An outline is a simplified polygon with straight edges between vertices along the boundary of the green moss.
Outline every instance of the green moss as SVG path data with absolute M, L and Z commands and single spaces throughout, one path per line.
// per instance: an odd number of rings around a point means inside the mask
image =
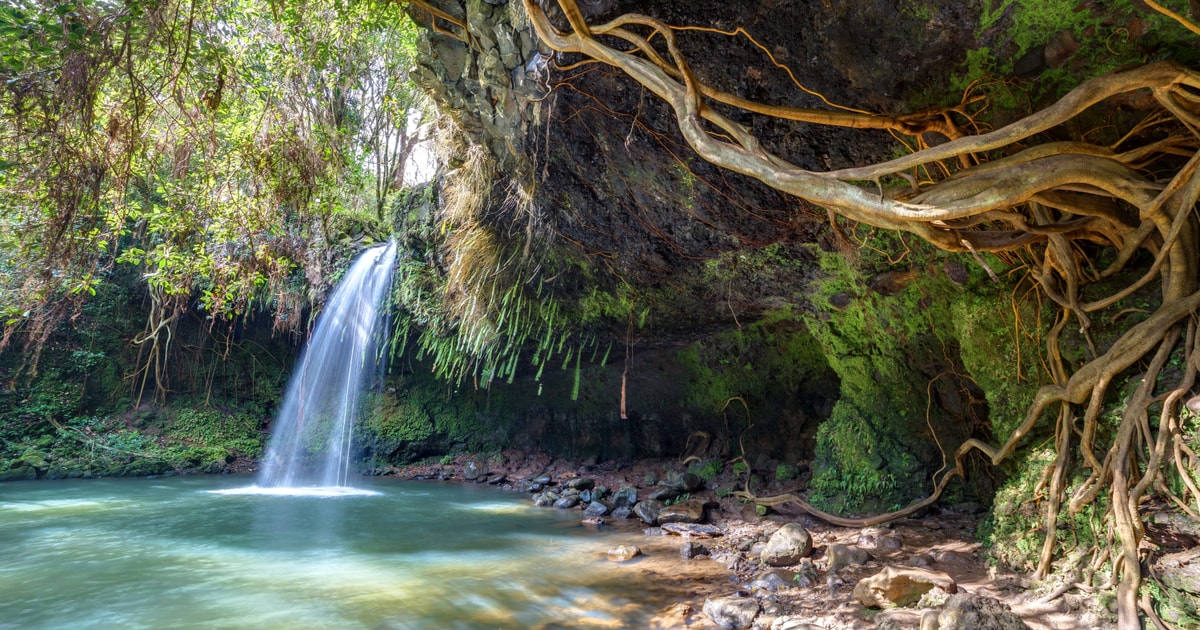
M 185 451 L 190 447 L 212 448 L 222 451 L 222 460 L 226 450 L 251 458 L 261 457 L 263 446 L 258 420 L 248 414 L 234 414 L 212 409 L 185 407 L 174 411 L 167 425 L 166 434 L 167 440 L 181 442 Z M 196 453 L 190 453 L 183 461 L 193 460 Z M 212 459 L 215 455 L 211 455 L 204 459 Z
M 704 462 L 697 462 L 687 469 L 698 476 L 706 483 L 722 473 L 724 469 L 724 462 L 719 459 L 714 459 Z
M 902 236 L 860 228 L 856 236 L 865 243 L 857 258 L 817 251 L 824 276 L 810 287 L 814 312 L 805 320 L 840 381 L 840 395 L 829 418 L 818 428 L 810 497 L 816 505 L 836 511 L 877 511 L 899 507 L 930 492 L 930 477 L 944 462 L 937 442 L 956 444 L 970 436 L 989 440 L 993 434 L 982 420 L 987 414 L 967 387 L 979 386 L 991 405 L 992 418 L 1003 432 L 1016 425 L 1039 383 L 1040 336 L 1045 330 L 1035 305 L 1012 304 L 1012 286 L 992 282 L 983 266 L 904 241 Z M 957 392 L 960 408 L 943 407 L 937 394 L 938 386 Z M 962 287 L 951 281 L 943 267 L 949 261 L 967 271 Z M 992 258 L 987 265 L 998 274 L 1007 271 L 1002 261 Z M 906 252 L 899 260 L 888 258 L 888 252 Z
M 764 319 L 747 326 L 691 344 L 677 353 L 677 358 L 688 374 L 685 406 L 710 413 L 722 409 L 727 401 L 735 397 L 742 397 L 752 409 L 759 410 L 782 392 L 795 392 L 805 381 L 823 376 L 828 370 L 820 347 L 797 316 L 784 309 L 767 315 Z

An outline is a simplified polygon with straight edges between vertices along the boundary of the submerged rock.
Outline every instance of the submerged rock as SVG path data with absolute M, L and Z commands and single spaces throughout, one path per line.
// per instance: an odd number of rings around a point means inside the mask
M 807 530 L 797 523 L 787 523 L 771 535 L 766 545 L 762 550 L 760 557 L 763 562 L 770 566 L 785 566 L 795 564 L 801 559 L 809 555 L 812 550 L 812 540 Z
M 630 560 L 635 557 L 642 555 L 641 549 L 635 545 L 622 545 L 607 551 L 607 557 L 610 561 L 619 562 L 624 562 Z
M 754 619 L 760 611 L 760 604 L 753 598 L 732 596 L 730 597 L 714 597 L 706 600 L 703 607 L 703 613 L 714 623 L 725 630 L 751 628 Z

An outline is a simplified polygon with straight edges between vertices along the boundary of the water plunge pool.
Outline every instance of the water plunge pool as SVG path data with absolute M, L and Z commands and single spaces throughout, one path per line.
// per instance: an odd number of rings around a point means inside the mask
M 173 478 L 11 482 L 0 485 L 0 628 L 438 628 L 647 627 L 654 615 L 690 593 L 688 584 L 665 584 L 637 566 L 609 563 L 604 551 L 628 541 L 646 546 L 638 533 L 598 533 L 580 526 L 578 513 L 532 508 L 522 495 L 508 495 L 489 488 L 377 479 L 367 488 L 378 494 L 325 497 L 223 494 L 213 492 L 250 486 L 251 480 L 234 477 L 177 477 Z

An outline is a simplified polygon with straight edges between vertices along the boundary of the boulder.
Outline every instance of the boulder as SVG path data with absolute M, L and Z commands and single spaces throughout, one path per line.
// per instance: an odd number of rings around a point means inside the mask
M 728 597 L 715 597 L 707 599 L 703 606 L 703 612 L 711 621 L 719 627 L 726 630 L 750 628 L 760 609 L 760 605 L 754 598 L 732 596 Z
M 591 517 L 591 518 L 603 516 L 607 514 L 611 511 L 611 508 L 602 501 L 593 501 L 585 508 L 584 513 L 585 517 Z
M 563 509 L 567 509 L 575 507 L 579 504 L 579 497 L 575 495 L 570 495 L 568 496 L 564 496 L 555 501 L 553 505 L 556 508 Z
M 640 548 L 635 545 L 622 545 L 615 548 L 608 550 L 607 555 L 608 560 L 615 562 L 624 562 L 630 560 L 635 557 L 642 555 Z
M 638 503 L 634 506 L 633 511 L 636 515 L 649 525 L 657 525 L 659 514 L 665 505 L 660 501 L 650 499 Z
M 633 510 L 629 507 L 618 507 L 613 509 L 612 513 L 612 517 L 616 519 L 626 520 L 633 516 Z
M 808 532 L 798 523 L 787 523 L 773 533 L 762 550 L 760 557 L 763 562 L 770 566 L 784 566 L 796 564 L 800 559 L 809 555 L 812 550 L 812 539 Z
M 1023 630 L 1030 627 L 1004 604 L 993 598 L 967 593 L 958 593 L 950 596 L 937 616 L 936 630 Z
M 569 481 L 566 485 L 570 488 L 581 491 L 594 489 L 595 485 L 594 480 L 587 478 L 576 478 Z
M 474 461 L 470 461 L 464 466 L 463 473 L 463 478 L 469 481 L 473 481 L 486 474 L 486 467 Z
M 658 523 L 698 523 L 704 520 L 704 501 L 693 499 L 672 505 L 666 506 L 658 513 Z
M 637 490 L 630 486 L 623 486 L 612 496 L 612 501 L 615 508 L 627 507 L 632 508 L 637 502 Z
M 853 593 L 855 598 L 865 606 L 872 608 L 884 608 L 908 606 L 919 601 L 923 595 L 937 586 L 952 594 L 957 592 L 957 583 L 946 573 L 915 567 L 898 567 L 889 565 L 875 575 L 860 580 L 855 586 Z

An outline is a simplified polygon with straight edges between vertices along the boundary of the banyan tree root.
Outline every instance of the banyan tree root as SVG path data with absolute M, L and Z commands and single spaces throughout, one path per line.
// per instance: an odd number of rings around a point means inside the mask
M 1051 382 L 1040 389 L 1020 426 L 998 447 L 970 438 L 955 451 L 954 467 L 938 475 L 931 496 L 899 511 L 867 518 L 847 518 L 819 511 L 798 496 L 758 497 L 743 493 L 763 506 L 791 502 L 817 517 L 843 526 L 868 526 L 907 516 L 937 501 L 951 479 L 964 474 L 964 457 L 978 450 L 994 465 L 1010 458 L 1037 423 L 1055 415 L 1058 456 L 1049 477 L 1051 500 L 1046 502 L 1047 538 L 1037 572 L 1047 574 L 1055 548 L 1055 520 L 1063 507 L 1076 512 L 1102 491 L 1110 495 L 1108 518 L 1119 546 L 1112 563 L 1119 572 L 1118 605 L 1120 629 L 1139 628 L 1140 543 L 1145 532 L 1138 511 L 1139 500 L 1161 484 L 1167 466 L 1180 467 L 1179 402 L 1194 384 L 1198 368 L 1195 326 L 1200 299 L 1200 223 L 1197 218 L 1200 172 L 1200 73 L 1175 63 L 1159 62 L 1093 78 L 1045 109 L 991 132 L 964 136 L 951 114 L 964 114 L 963 107 L 911 116 L 884 116 L 855 111 L 802 110 L 765 106 L 721 91 L 698 80 L 676 42 L 684 30 L 645 15 L 627 14 L 603 24 L 589 24 L 574 0 L 557 0 L 561 29 L 536 0 L 522 0 L 540 39 L 553 50 L 618 68 L 673 107 L 682 136 L 702 158 L 827 209 L 832 214 L 883 229 L 909 232 L 944 250 L 971 253 L 1025 250 L 1037 263 L 1031 268 L 1043 294 L 1059 306 L 1061 314 L 1047 345 Z M 750 131 L 718 111 L 716 104 L 812 124 L 883 129 L 905 134 L 939 131 L 951 141 L 882 163 L 825 172 L 804 170 L 766 149 Z M 1113 145 L 1098 145 L 1082 141 L 1039 143 L 1037 136 L 1080 115 L 1085 109 L 1123 94 L 1149 91 L 1159 108 Z M 1131 327 L 1106 349 L 1094 349 L 1087 334 L 1093 314 L 1135 293 L 1157 289 L 1159 298 L 1148 318 Z M 1142 384 L 1122 414 L 1116 436 L 1106 445 L 1099 442 L 1097 424 L 1109 384 L 1136 364 L 1148 365 Z M 1154 263 L 1129 286 L 1096 299 L 1082 290 L 1097 280 L 1114 277 L 1140 252 L 1148 252 Z M 1072 371 L 1061 358 L 1059 334 L 1069 322 L 1079 327 L 1095 357 Z M 1186 353 L 1182 377 L 1164 393 L 1157 382 L 1172 352 Z M 1064 497 L 1068 467 L 1082 465 L 1091 475 L 1073 497 Z M 1095 274 L 1087 252 L 1115 251 L 1113 264 Z M 885 191 L 878 182 L 896 176 L 907 180 L 911 187 Z M 1154 403 L 1162 404 L 1157 427 L 1148 423 L 1147 414 Z M 916 173 L 943 173 L 949 176 L 917 178 Z M 1192 486 L 1190 471 L 1180 470 Z M 1082 409 L 1083 427 L 1075 426 Z

